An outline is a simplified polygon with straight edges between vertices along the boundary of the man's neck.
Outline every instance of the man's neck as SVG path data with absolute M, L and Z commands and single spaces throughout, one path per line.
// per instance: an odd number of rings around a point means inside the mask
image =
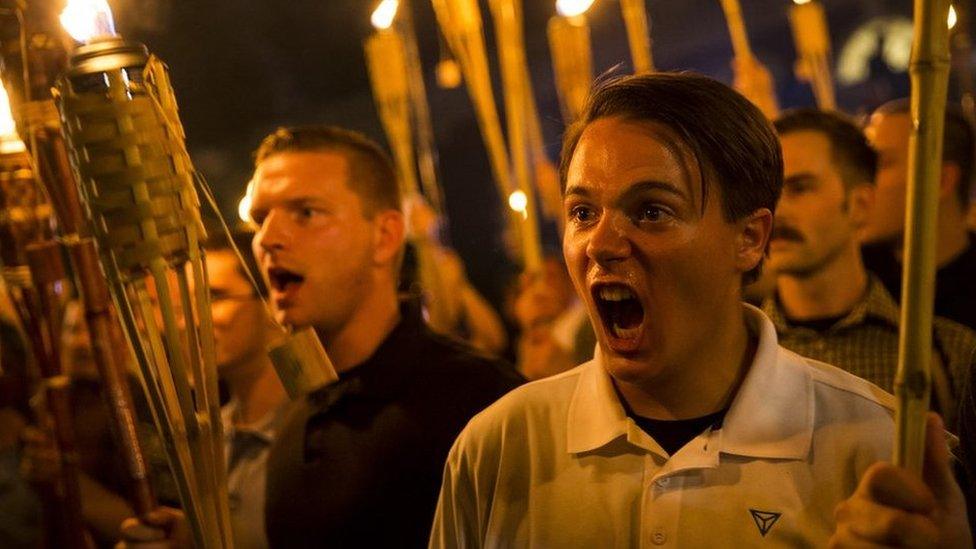
M 669 420 L 701 417 L 721 410 L 729 406 L 753 360 L 758 339 L 750 335 L 745 323 L 744 311 L 738 297 L 734 303 L 729 305 L 724 313 L 716 314 L 714 328 L 701 333 L 707 342 L 694 347 L 694 354 L 681 361 L 683 365 L 675 365 L 669 368 L 671 374 L 656 377 L 650 386 L 638 386 L 614 380 L 618 390 L 635 414 L 647 418 Z
M 937 226 L 937 238 L 936 261 L 937 268 L 941 268 L 958 257 L 969 246 L 969 233 L 963 208 L 955 202 L 940 205 Z M 900 238 L 895 248 L 895 254 L 899 261 L 903 261 L 904 247 L 904 238 Z
M 263 354 L 253 358 L 251 364 L 239 365 L 239 370 L 249 372 L 249 375 L 243 375 L 237 378 L 228 375 L 226 379 L 231 397 L 237 401 L 238 409 L 237 421 L 245 426 L 259 422 L 270 412 L 284 401 L 286 396 L 285 392 L 270 360 Z
M 336 370 L 340 374 L 353 368 L 366 361 L 376 350 L 400 321 L 399 304 L 395 290 L 392 285 L 390 287 L 372 292 L 338 333 L 330 334 L 318 329 L 320 338 Z
M 814 273 L 799 276 L 788 274 L 780 274 L 777 279 L 777 295 L 787 318 L 794 320 L 808 320 L 841 316 L 850 312 L 863 297 L 868 285 L 868 276 L 857 247 L 851 246 Z

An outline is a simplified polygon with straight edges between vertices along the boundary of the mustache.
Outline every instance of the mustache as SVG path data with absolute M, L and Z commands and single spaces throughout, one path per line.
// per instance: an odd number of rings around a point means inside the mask
M 805 240 L 804 236 L 796 229 L 788 225 L 782 224 L 778 224 L 773 228 L 772 239 L 780 239 L 801 242 Z

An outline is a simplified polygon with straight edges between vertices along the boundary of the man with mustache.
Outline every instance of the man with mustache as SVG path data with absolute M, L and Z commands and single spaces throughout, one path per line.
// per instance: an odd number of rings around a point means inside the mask
M 948 105 L 944 121 L 942 166 L 939 185 L 939 211 L 937 227 L 935 314 L 958 322 L 976 330 L 976 235 L 967 228 L 966 214 L 972 195 L 976 138 L 972 127 L 958 108 Z M 905 98 L 885 103 L 873 113 L 865 132 L 879 154 L 879 167 L 876 179 L 876 201 L 862 236 L 867 244 L 863 251 L 866 267 L 878 276 L 895 299 L 900 299 L 907 184 L 909 140 L 912 126 L 909 100 Z
M 802 109 L 786 113 L 775 122 L 783 152 L 784 186 L 777 208 L 768 261 L 777 274 L 776 293 L 765 301 L 763 308 L 776 327 L 781 345 L 802 355 L 836 365 L 892 393 L 897 368 L 900 309 L 882 283 L 864 268 L 858 236 L 872 214 L 877 156 L 858 127 L 842 115 L 813 109 Z M 933 409 L 943 413 L 953 426 L 959 392 L 976 352 L 976 334 L 952 321 L 937 317 L 934 322 Z
M 433 334 L 424 323 L 417 307 L 401 306 L 396 290 L 404 244 L 404 220 L 396 174 L 388 157 L 376 144 L 358 133 L 334 127 L 282 128 L 266 138 L 256 153 L 256 168 L 251 185 L 252 217 L 258 228 L 253 244 L 257 261 L 270 283 L 270 297 L 278 323 L 298 328 L 314 326 L 339 375 L 339 381 L 300 400 L 284 422 L 268 458 L 266 518 L 271 547 L 415 547 L 425 544 L 440 482 L 440 471 L 453 439 L 472 415 L 518 384 L 520 378 L 502 362 L 482 356 L 460 342 Z
M 756 277 L 773 227 L 772 216 L 782 185 L 783 170 L 779 144 L 769 123 L 754 105 L 722 84 L 700 75 L 653 73 L 606 81 L 595 90 L 583 115 L 565 136 L 561 166 L 566 224 L 563 249 L 576 290 L 585 303 L 598 340 L 596 358 L 570 371 L 519 387 L 473 418 L 450 450 L 430 547 L 600 547 L 825 546 L 835 527 L 833 508 L 855 491 L 857 480 L 872 462 L 890 457 L 894 430 L 891 395 L 844 371 L 800 356 L 778 345 L 774 327 L 761 311 L 741 302 L 741 287 Z M 965 521 L 957 486 L 946 508 Z M 951 521 L 948 534 L 966 536 Z

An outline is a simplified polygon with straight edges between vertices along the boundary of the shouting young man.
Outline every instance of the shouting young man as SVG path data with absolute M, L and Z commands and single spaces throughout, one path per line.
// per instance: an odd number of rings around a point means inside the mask
M 275 547 L 413 547 L 425 544 L 439 489 L 441 468 L 453 440 L 471 417 L 520 382 L 518 376 L 507 366 L 478 354 L 464 344 L 432 333 L 416 309 L 398 303 L 397 282 L 404 245 L 404 224 L 400 193 L 392 163 L 376 144 L 357 133 L 333 127 L 283 128 L 265 139 L 258 151 L 252 187 L 252 217 L 259 226 L 254 242 L 255 255 L 270 284 L 270 296 L 278 322 L 295 327 L 314 326 L 339 375 L 339 381 L 302 399 L 284 422 L 269 456 L 266 514 L 269 541 Z
M 598 87 L 579 123 L 566 134 L 562 159 L 566 227 L 563 250 L 577 291 L 585 302 L 599 342 L 594 361 L 513 391 L 470 421 L 450 452 L 431 538 L 431 547 L 618 547 L 754 545 L 823 546 L 835 528 L 834 507 L 855 491 L 857 481 L 871 462 L 889 458 L 893 439 L 892 398 L 880 389 L 837 368 L 800 357 L 778 345 L 774 326 L 760 311 L 741 303 L 741 286 L 757 275 L 772 229 L 772 215 L 784 177 L 779 144 L 772 128 L 756 107 L 724 85 L 699 75 L 661 73 L 621 78 Z

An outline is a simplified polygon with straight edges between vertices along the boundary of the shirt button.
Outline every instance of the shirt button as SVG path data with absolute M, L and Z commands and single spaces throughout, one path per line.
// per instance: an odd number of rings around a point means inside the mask
M 661 478 L 656 480 L 656 484 L 660 487 L 662 488 L 666 488 L 670 483 L 670 478 L 666 477 L 665 478 Z
M 667 540 L 667 535 L 664 531 L 658 530 L 652 534 L 652 542 L 656 545 L 663 545 Z

